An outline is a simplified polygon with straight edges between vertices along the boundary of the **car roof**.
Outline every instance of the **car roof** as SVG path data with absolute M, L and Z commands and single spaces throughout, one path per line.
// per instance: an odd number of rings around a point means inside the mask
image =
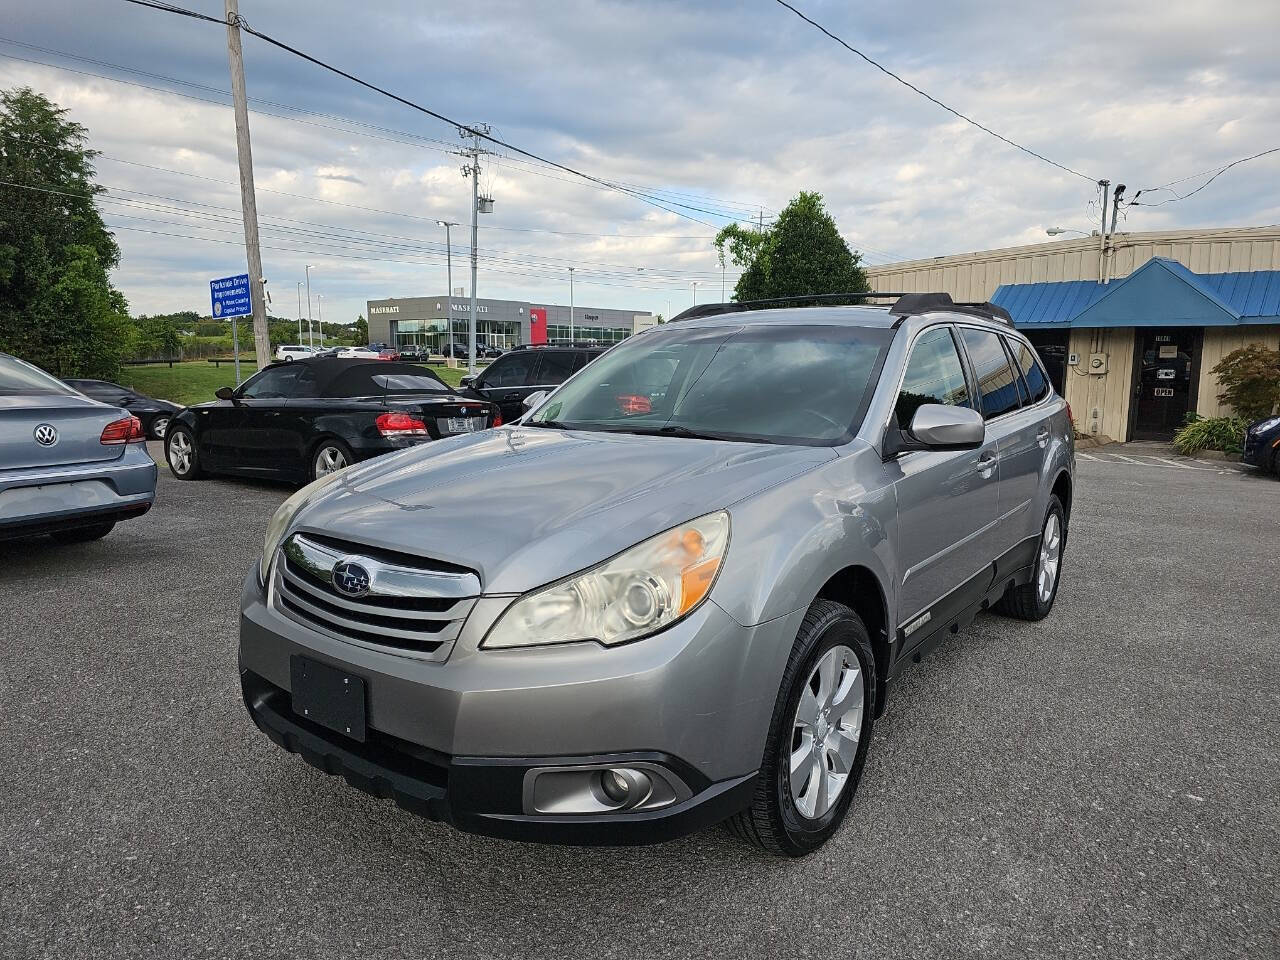
M 830 325 L 887 328 L 893 327 L 901 317 L 888 313 L 888 306 L 848 306 L 790 307 L 735 311 L 671 321 L 682 326 L 693 325 L 709 327 L 723 326 L 780 325 Z M 647 329 L 662 329 L 666 324 Z

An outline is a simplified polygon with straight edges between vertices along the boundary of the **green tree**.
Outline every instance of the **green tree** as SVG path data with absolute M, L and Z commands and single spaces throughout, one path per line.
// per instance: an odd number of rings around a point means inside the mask
M 368 326 L 366 318 L 362 315 L 359 315 L 352 325 L 352 330 L 354 338 L 354 345 L 368 345 Z
M 727 259 L 744 269 L 734 291 L 734 300 L 745 301 L 784 297 L 866 291 L 870 290 L 859 252 L 852 251 L 840 235 L 833 218 L 825 210 L 821 195 L 815 192 L 801 192 L 787 206 L 768 230 L 757 232 L 734 223 L 722 229 L 714 240 L 722 266 Z
M 1258 419 L 1280 411 L 1280 350 L 1273 350 L 1261 344 L 1253 344 L 1227 354 L 1211 371 L 1224 389 L 1217 399 L 1233 407 L 1238 415 L 1246 420 Z
M 111 286 L 107 272 L 119 262 L 119 248 L 103 223 L 92 198 L 103 189 L 95 184 L 92 162 L 97 153 L 88 148 L 86 128 L 66 118 L 68 112 L 27 87 L 0 92 L 0 347 L 63 376 L 117 377 L 120 362 L 133 347 L 132 328 L 123 296 Z

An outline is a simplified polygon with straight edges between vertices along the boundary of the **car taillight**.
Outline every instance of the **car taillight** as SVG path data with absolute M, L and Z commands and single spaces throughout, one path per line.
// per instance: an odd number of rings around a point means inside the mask
M 625 415 L 647 414 L 652 412 L 652 406 L 649 398 L 642 395 L 619 395 L 617 399 L 621 412 Z
M 376 420 L 377 429 L 384 436 L 396 436 L 427 435 L 426 423 L 421 419 L 402 412 L 380 414 Z
M 112 422 L 105 426 L 100 437 L 100 443 L 104 445 L 118 445 L 145 441 L 145 436 L 139 419 L 133 416 L 129 416 Z
M 492 426 L 495 427 L 502 426 L 504 422 L 501 414 L 500 410 L 494 410 L 494 418 Z

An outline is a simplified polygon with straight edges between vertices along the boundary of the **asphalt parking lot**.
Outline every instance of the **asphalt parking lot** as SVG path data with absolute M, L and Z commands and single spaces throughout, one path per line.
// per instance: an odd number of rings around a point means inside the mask
M 1280 482 L 1239 470 L 1190 469 L 1096 458 L 1082 461 L 1061 593 L 1053 615 L 1036 626 L 985 615 L 905 676 L 878 726 L 862 786 L 843 831 L 821 851 L 798 863 L 767 859 L 716 830 L 650 849 L 570 849 L 516 844 L 459 834 L 354 791 L 275 747 L 251 725 L 239 701 L 235 659 L 238 585 L 259 550 L 266 521 L 288 488 L 235 481 L 178 484 L 163 469 L 157 508 L 96 544 L 63 548 L 46 541 L 0 545 L 5 614 L 0 696 L 0 956 L 9 957 L 789 957 L 1277 957 L 1280 944 Z

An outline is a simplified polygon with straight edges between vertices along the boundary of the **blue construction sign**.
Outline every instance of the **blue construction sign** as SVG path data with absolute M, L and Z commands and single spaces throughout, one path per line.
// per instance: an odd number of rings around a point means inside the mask
M 212 308 L 212 316 L 218 319 L 252 315 L 252 300 L 249 276 L 245 274 L 235 276 L 211 280 L 210 285 Z

